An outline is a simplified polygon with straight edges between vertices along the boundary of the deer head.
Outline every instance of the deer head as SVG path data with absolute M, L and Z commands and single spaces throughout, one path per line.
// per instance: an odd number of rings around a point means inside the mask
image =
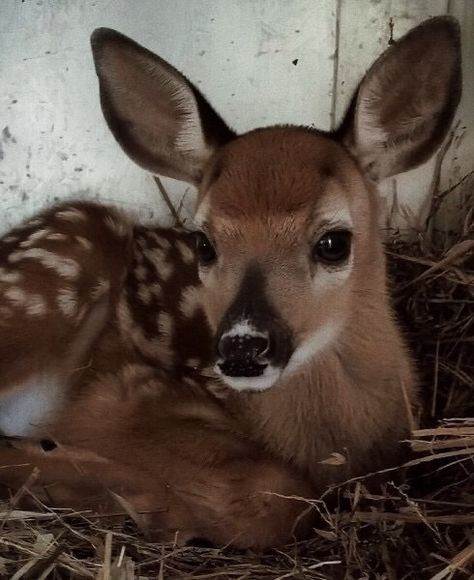
M 108 29 L 97 29 L 91 39 L 100 87 L 102 108 L 109 127 L 126 153 L 146 170 L 190 182 L 198 188 L 195 222 L 196 251 L 205 310 L 215 336 L 216 370 L 226 384 L 236 389 L 262 390 L 274 386 L 282 377 L 344 342 L 345 330 L 353 323 L 354 313 L 363 308 L 369 317 L 390 319 L 392 314 L 386 297 L 386 279 L 383 252 L 378 227 L 376 182 L 415 167 L 429 158 L 441 143 L 453 118 L 461 93 L 460 43 L 458 26 L 452 18 L 438 17 L 423 23 L 387 49 L 366 74 L 339 129 L 333 133 L 292 126 L 275 126 L 236 136 L 193 85 L 171 65 L 123 35 Z

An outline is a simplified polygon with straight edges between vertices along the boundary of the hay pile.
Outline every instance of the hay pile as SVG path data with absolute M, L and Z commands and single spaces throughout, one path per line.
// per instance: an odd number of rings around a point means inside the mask
M 411 444 L 417 455 L 406 466 L 408 476 L 403 486 L 388 484 L 383 494 L 374 496 L 366 492 L 363 479 L 349 482 L 332 492 L 339 497 L 340 509 L 328 513 L 323 500 L 311 502 L 321 515 L 321 522 L 310 540 L 261 554 L 216 549 L 152 544 L 136 527 L 133 521 L 122 514 L 99 517 L 91 513 L 74 513 L 70 510 L 52 510 L 38 503 L 38 512 L 25 512 L 17 508 L 22 491 L 7 504 L 0 505 L 0 577 L 13 579 L 41 579 L 92 578 L 104 580 L 161 579 L 354 579 L 423 579 L 474 578 L 474 212 L 472 203 L 467 202 L 457 234 L 440 234 L 433 231 L 434 216 L 425 233 L 415 235 L 409 243 L 394 234 L 387 248 L 394 289 L 394 301 L 420 366 L 424 399 L 422 428 L 413 432 Z

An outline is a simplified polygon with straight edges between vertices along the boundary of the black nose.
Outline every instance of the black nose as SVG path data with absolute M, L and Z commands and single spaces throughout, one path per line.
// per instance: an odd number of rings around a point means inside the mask
M 220 340 L 218 344 L 218 350 L 221 360 L 218 365 L 223 374 L 230 377 L 253 377 L 262 376 L 269 362 L 261 358 L 269 352 L 269 339 L 264 335 L 224 335 Z
M 242 360 L 252 361 L 268 353 L 269 347 L 269 339 L 263 335 L 253 336 L 255 335 L 238 335 L 228 336 L 224 335 L 220 340 L 218 344 L 218 351 L 220 356 L 227 360 L 237 359 Z

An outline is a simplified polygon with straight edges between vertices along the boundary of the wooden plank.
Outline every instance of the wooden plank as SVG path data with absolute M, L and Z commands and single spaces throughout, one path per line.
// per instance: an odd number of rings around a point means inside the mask
M 125 157 L 106 128 L 100 111 L 97 84 L 89 47 L 89 35 L 95 27 L 105 25 L 119 30 L 155 51 L 185 73 L 206 95 L 233 127 L 240 131 L 276 123 L 314 124 L 324 129 L 329 128 L 332 89 L 335 15 L 333 0 L 177 0 L 140 0 L 139 7 L 129 0 L 66 0 L 56 3 L 24 2 L 13 0 L 3 7 L 0 22 L 0 104 L 4 113 L 2 121 L 10 136 L 3 145 L 3 159 L 0 164 L 0 214 L 4 229 L 56 200 L 76 195 L 102 199 L 136 211 L 144 218 L 168 217 L 169 213 L 160 198 L 154 181 Z M 190 207 L 193 197 L 191 187 L 166 179 L 165 183 L 176 205 L 187 192 Z
M 448 5 L 447 0 L 366 0 L 362 2 L 358 0 L 340 0 L 341 4 L 339 28 L 339 62 L 338 71 L 336 117 L 340 118 L 344 113 L 355 90 L 363 75 L 374 61 L 388 47 L 391 37 L 395 40 L 422 21 L 432 16 L 446 13 Z
M 356 0 L 341 0 L 339 51 L 336 114 L 337 119 L 342 118 L 352 96 L 364 74 L 377 57 L 388 47 L 391 38 L 396 40 L 414 26 L 429 17 L 445 13 L 447 9 L 447 0 L 420 1 L 408 0 L 378 0 L 360 2 Z M 428 191 L 434 166 L 432 161 L 419 168 L 396 178 L 389 179 L 380 184 L 384 210 L 381 216 L 381 223 L 385 225 L 385 220 L 393 201 L 393 195 L 396 194 L 399 204 L 407 211 L 416 215 L 421 207 Z M 392 225 L 406 227 L 408 223 L 398 214 Z
M 439 219 L 436 225 L 447 230 L 460 228 L 468 208 L 474 206 L 474 177 L 472 173 L 474 169 L 474 29 L 474 3 L 463 0 L 450 0 L 448 7 L 448 12 L 457 18 L 461 25 L 463 56 L 463 94 L 456 118 L 458 125 L 453 145 L 447 153 L 441 174 L 440 187 L 441 191 L 450 190 L 458 184 L 462 184 L 448 195 Z
M 474 3 L 457 0 L 215 0 L 141 0 L 139 12 L 129 0 L 109 2 L 93 0 L 66 0 L 60 3 L 29 3 L 13 0 L 3 7 L 0 22 L 0 104 L 3 112 L 2 159 L 0 163 L 0 214 L 4 229 L 48 204 L 77 194 L 115 203 L 136 211 L 144 218 L 168 217 L 169 213 L 151 177 L 128 161 L 114 141 L 104 123 L 98 105 L 97 86 L 87 38 L 94 27 L 104 25 L 117 28 L 169 59 L 200 87 L 226 119 L 239 131 L 279 122 L 313 125 L 327 130 L 341 118 L 351 96 L 366 69 L 388 44 L 392 24 L 395 39 L 425 18 L 448 11 L 461 18 L 464 40 L 465 95 L 459 117 L 467 132 L 463 141 L 446 159 L 442 175 L 442 186 L 449 185 L 471 168 L 474 145 L 474 34 Z M 402 177 L 382 184 L 387 199 L 396 185 L 400 203 L 410 206 L 415 214 L 423 203 L 433 172 L 433 162 Z M 188 208 L 192 205 L 193 189 L 171 180 L 164 181 L 176 206 L 185 194 Z

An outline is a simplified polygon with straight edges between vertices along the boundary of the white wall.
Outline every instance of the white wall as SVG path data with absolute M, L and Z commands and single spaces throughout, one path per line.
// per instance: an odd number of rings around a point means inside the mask
M 428 16 L 452 11 L 461 17 L 466 41 L 465 67 L 468 87 L 460 114 L 468 133 L 461 146 L 444 165 L 443 184 L 472 169 L 474 154 L 474 61 L 473 34 L 474 2 L 455 0 L 103 0 L 0 0 L 0 232 L 57 200 L 80 196 L 116 203 L 137 212 L 144 219 L 170 219 L 153 179 L 126 158 L 107 130 L 100 111 L 96 79 L 89 48 L 89 35 L 95 27 L 106 26 L 118 29 L 153 50 L 184 72 L 207 96 L 229 124 L 240 131 L 279 122 L 306 124 L 329 130 L 339 120 L 363 71 L 388 44 L 391 21 L 395 39 Z M 410 203 L 415 214 L 427 193 L 433 169 L 433 162 L 397 180 L 400 203 Z M 183 198 L 188 209 L 193 197 L 189 187 L 166 179 L 165 184 L 177 207 Z M 384 188 L 391 193 L 394 187 L 392 180 Z

